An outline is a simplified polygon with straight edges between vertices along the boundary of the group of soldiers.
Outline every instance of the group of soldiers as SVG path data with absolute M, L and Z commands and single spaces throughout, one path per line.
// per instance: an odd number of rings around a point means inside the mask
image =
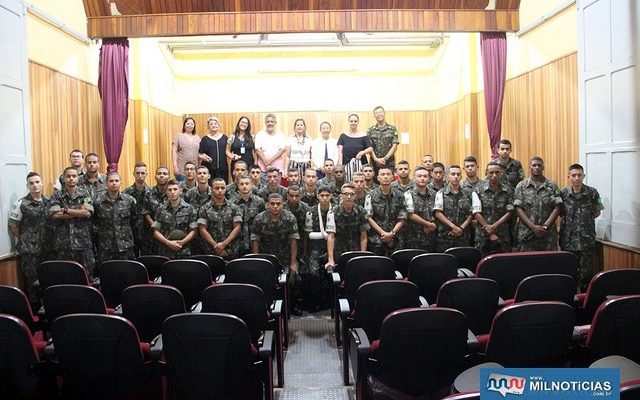
M 317 171 L 308 167 L 301 177 L 298 169 L 287 170 L 285 179 L 277 168 L 261 169 L 238 160 L 234 165 L 232 183 L 228 185 L 220 178 L 210 179 L 208 168 L 188 162 L 184 165 L 185 181 L 170 180 L 168 167 L 160 167 L 155 172 L 155 186 L 147 185 L 147 166 L 141 162 L 134 165 L 134 185 L 122 190 L 118 172 L 99 173 L 99 155 L 90 152 L 84 159 L 81 151 L 75 149 L 70 156 L 71 165 L 64 170 L 57 182 L 58 188 L 49 200 L 43 194 L 43 179 L 34 171 L 27 176 L 28 194 L 16 202 L 10 216 L 11 231 L 19 238 L 17 248 L 31 301 L 35 301 L 33 290 L 37 265 L 48 258 L 79 261 L 91 276 L 98 276 L 100 263 L 113 259 L 131 259 L 139 255 L 158 254 L 173 258 L 187 258 L 195 254 L 216 254 L 228 260 L 250 253 L 272 253 L 289 270 L 293 287 L 301 287 L 305 307 L 312 312 L 328 305 L 325 269 L 334 266 L 340 253 L 362 249 L 386 256 L 401 248 L 417 248 L 436 253 L 457 246 L 477 246 L 484 255 L 501 252 L 562 249 L 576 253 L 580 260 L 579 284 L 583 289 L 593 274 L 594 220 L 603 208 L 597 190 L 583 184 L 584 170 L 578 163 L 569 167 L 570 185 L 561 191 L 552 180 L 545 178 L 543 160 L 536 156 L 529 162 L 530 176 L 525 179 L 521 163 L 510 157 L 512 143 L 503 139 L 499 146 L 499 156 L 486 165 L 484 181 L 479 178 L 477 160 L 471 156 L 464 159 L 463 166 L 451 165 L 447 168 L 427 154 L 412 172 L 407 161 L 377 165 L 366 164 L 346 182 L 344 167 L 327 158 L 323 166 L 324 178 L 318 180 Z M 292 301 L 294 315 L 301 312 Z M 561 220 L 559 235 L 556 223 L 558 216 Z

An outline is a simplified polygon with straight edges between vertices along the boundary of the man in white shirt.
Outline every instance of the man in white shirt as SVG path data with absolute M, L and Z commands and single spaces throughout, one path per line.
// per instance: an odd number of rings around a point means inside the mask
M 313 141 L 311 153 L 312 159 L 312 166 L 316 171 L 319 179 L 323 179 L 325 175 L 323 166 L 326 159 L 338 160 L 338 156 L 337 139 L 332 138 L 330 137 L 331 125 L 327 121 L 320 123 L 321 138 L 316 139 Z
M 255 147 L 258 158 L 258 163 L 264 173 L 269 166 L 277 168 L 283 173 L 283 162 L 282 157 L 284 153 L 286 141 L 283 133 L 276 130 L 276 116 L 270 113 L 265 116 L 265 129 L 257 133 L 255 143 Z

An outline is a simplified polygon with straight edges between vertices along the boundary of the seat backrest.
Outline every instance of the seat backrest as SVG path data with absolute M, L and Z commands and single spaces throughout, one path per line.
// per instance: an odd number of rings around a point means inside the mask
M 391 312 L 406 308 L 420 307 L 419 294 L 419 290 L 413 283 L 403 280 L 377 280 L 364 283 L 359 288 L 356 294 L 354 310 L 352 316 L 354 319 L 354 326 L 363 328 L 370 341 L 378 339 L 382 322 Z
M 344 273 L 347 263 L 353 258 L 363 256 L 367 256 L 374 255 L 374 253 L 367 251 L 350 251 L 341 253 L 337 260 L 337 264 L 334 271 L 340 274 L 341 278 L 344 278 Z
M 141 371 L 144 361 L 135 327 L 127 320 L 119 316 L 87 314 L 71 314 L 56 319 L 53 324 L 52 335 L 57 360 L 63 372 L 66 388 L 71 391 L 71 398 L 130 398 L 141 394 Z
M 37 268 L 37 273 L 40 289 L 43 293 L 49 286 L 64 284 L 89 285 L 89 280 L 85 268 L 79 263 L 74 261 L 58 260 L 54 260 L 52 261 L 45 261 L 39 264 Z
M 514 302 L 531 301 L 558 301 L 563 302 L 569 305 L 573 305 L 577 287 L 575 279 L 568 275 L 556 274 L 541 274 L 531 276 L 526 278 L 521 281 L 516 290 L 514 297 Z
M 584 312 L 584 318 L 589 321 L 591 320 L 599 306 L 606 300 L 607 296 L 618 295 L 636 295 L 640 294 L 640 270 L 636 269 L 617 269 L 605 271 L 598 273 L 593 277 L 588 286 L 583 306 Z
M 243 283 L 255 285 L 262 290 L 269 305 L 276 297 L 276 288 L 278 277 L 278 272 L 273 267 L 273 263 L 265 259 L 259 258 L 241 258 L 230 261 L 227 266 L 224 283 Z
M 54 285 L 46 289 L 43 294 L 43 302 L 45 313 L 49 326 L 58 318 L 65 315 L 78 313 L 95 314 L 107 314 L 106 304 L 102 295 L 98 290 L 90 286 L 76 285 Z
M 169 381 L 179 398 L 226 398 L 236 392 L 245 390 L 247 386 L 247 371 L 252 362 L 250 337 L 248 328 L 240 318 L 227 314 L 205 313 L 185 313 L 167 318 L 162 329 L 164 354 L 170 370 Z
M 38 361 L 38 356 L 34 348 L 30 331 L 27 325 L 16 316 L 5 314 L 0 314 L 0 398 L 5 399 L 37 399 L 39 380 L 35 372 Z
M 620 400 L 636 400 L 640 398 L 640 379 L 632 381 L 621 383 L 620 392 Z
M 421 295 L 426 299 L 429 304 L 434 304 L 437 299 L 438 292 L 442 284 L 449 280 L 457 277 L 457 260 L 453 255 L 440 253 L 427 253 L 413 258 L 409 267 L 408 280 L 416 284 L 420 290 Z
M 595 354 L 597 358 L 613 355 L 621 355 L 640 364 L 640 295 L 632 295 L 613 298 L 600 305 L 595 314 L 587 337 L 586 344 Z
M 204 290 L 212 284 L 212 278 L 208 265 L 202 261 L 187 259 L 168 260 L 163 266 L 162 277 L 162 284 L 172 286 L 178 289 L 182 294 L 187 308 L 200 301 Z
M 114 308 L 120 304 L 122 291 L 127 287 L 138 284 L 149 284 L 149 278 L 146 267 L 141 262 L 130 260 L 110 260 L 102 263 L 100 269 L 100 290 L 104 297 L 108 307 Z
M 143 256 L 138 256 L 135 260 L 142 263 L 147 269 L 149 275 L 152 280 L 160 276 L 162 272 L 162 267 L 166 262 L 170 260 L 167 256 L 153 255 L 145 255 Z
M 529 276 L 544 274 L 561 274 L 568 275 L 576 279 L 578 262 L 577 258 L 573 253 L 562 251 L 536 251 L 534 252 L 505 253 L 490 255 L 482 259 L 477 265 L 476 276 L 484 278 L 492 279 L 499 283 L 502 299 L 509 299 L 513 298 L 518 285 L 522 280 Z
M 443 400 L 480 400 L 480 392 L 466 392 L 464 393 L 459 393 L 448 396 L 442 399 Z
M 261 289 L 255 285 L 235 283 L 225 283 L 209 287 L 205 291 L 203 295 L 201 312 L 208 313 L 222 313 L 234 315 L 243 320 L 249 329 L 251 337 L 252 343 L 256 343 L 268 320 L 269 315 L 266 306 L 266 299 Z
M 25 294 L 19 288 L 6 285 L 0 285 L 0 313 L 12 315 L 17 317 L 30 327 L 31 334 L 34 332 L 34 317 L 28 300 Z
M 280 261 L 274 254 L 264 253 L 251 253 L 244 255 L 243 258 L 254 258 L 263 259 L 268 261 L 272 263 L 272 265 L 276 268 L 276 272 L 279 273 L 283 271 L 283 267 Z
M 466 316 L 469 329 L 476 335 L 489 333 L 493 319 L 498 308 L 499 298 L 499 288 L 497 283 L 493 280 L 482 278 L 457 278 L 445 282 L 440 288 L 437 299 L 437 307 L 442 307 L 455 309 L 462 312 Z
M 381 329 L 379 348 L 377 354 L 380 370 L 379 379 L 390 387 L 399 389 L 412 395 L 436 393 L 451 384 L 461 367 L 467 346 L 467 328 L 465 316 L 460 311 L 444 308 L 413 308 L 393 312 L 384 319 Z
M 145 284 L 143 285 L 136 285 L 126 288 L 122 294 L 122 313 L 123 317 L 132 322 L 136 328 L 140 338 L 144 342 L 149 342 L 154 338 L 161 333 L 162 325 L 165 319 L 170 316 L 186 312 L 184 300 L 182 295 L 179 290 L 173 287 L 164 285 L 155 285 Z
M 507 367 L 523 367 L 527 368 L 558 367 L 563 366 L 567 352 L 570 347 L 575 319 L 575 311 L 571 306 L 560 302 L 550 301 L 546 302 L 531 302 L 519 303 L 507 306 L 498 311 L 493 321 L 487 346 L 486 353 L 491 360 Z
M 207 255 L 194 255 L 189 258 L 192 259 L 202 261 L 206 263 L 210 269 L 211 275 L 214 280 L 219 276 L 224 274 L 227 262 L 221 257 L 216 255 L 205 254 Z
M 482 257 L 482 254 L 479 248 L 474 247 L 470 247 L 462 246 L 460 247 L 455 247 L 445 250 L 445 253 L 453 255 L 457 259 L 458 263 L 458 268 L 465 268 L 475 273 L 477 268 L 477 266 Z
M 375 280 L 391 280 L 395 279 L 395 267 L 393 261 L 387 257 L 370 255 L 351 258 L 347 264 L 344 273 L 344 284 L 349 302 L 352 306 L 355 299 L 358 288 L 364 283 Z
M 396 270 L 397 270 L 405 277 L 407 276 L 408 272 L 409 265 L 412 259 L 416 256 L 422 254 L 426 254 L 427 251 L 420 249 L 403 249 L 395 251 L 391 254 L 391 258 L 394 262 Z

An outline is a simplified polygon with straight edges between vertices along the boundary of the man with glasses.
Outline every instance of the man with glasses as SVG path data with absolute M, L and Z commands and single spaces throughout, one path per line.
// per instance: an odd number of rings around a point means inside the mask
M 354 202 L 356 195 L 356 187 L 351 183 L 345 183 L 341 189 L 341 200 L 339 204 L 333 207 L 333 214 L 336 228 L 336 232 L 327 232 L 327 262 L 324 268 L 330 268 L 334 266 L 339 255 L 348 251 L 366 251 L 368 243 L 369 218 L 365 209 Z

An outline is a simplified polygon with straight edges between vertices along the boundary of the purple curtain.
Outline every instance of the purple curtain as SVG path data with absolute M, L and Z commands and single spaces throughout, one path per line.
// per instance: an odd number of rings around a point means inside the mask
M 124 133 L 128 117 L 128 54 L 129 46 L 127 38 L 103 39 L 100 54 L 98 87 L 102 102 L 103 137 L 104 147 L 108 165 L 108 172 L 117 171 L 124 138 Z
M 497 157 L 498 143 L 501 138 L 501 128 L 502 110 L 505 84 L 506 70 L 506 34 L 503 32 L 482 32 L 480 36 L 484 86 L 485 103 L 487 124 L 492 154 L 492 158 Z

